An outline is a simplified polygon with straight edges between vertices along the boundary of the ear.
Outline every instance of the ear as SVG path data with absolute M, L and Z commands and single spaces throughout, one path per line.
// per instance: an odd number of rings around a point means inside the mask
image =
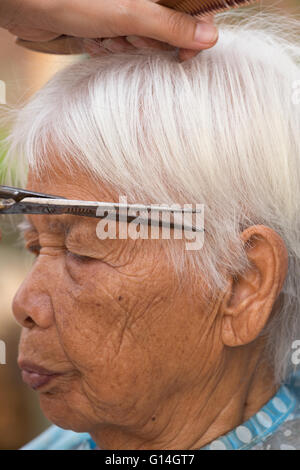
M 252 265 L 242 276 L 229 278 L 229 286 L 223 298 L 221 308 L 223 316 L 222 321 L 222 339 L 224 344 L 232 347 L 246 344 L 254 340 L 263 329 L 271 313 L 273 305 L 281 290 L 287 273 L 288 263 L 288 253 L 284 242 L 280 236 L 272 229 L 262 225 L 254 225 L 242 232 L 241 237 L 245 244 L 248 258 Z

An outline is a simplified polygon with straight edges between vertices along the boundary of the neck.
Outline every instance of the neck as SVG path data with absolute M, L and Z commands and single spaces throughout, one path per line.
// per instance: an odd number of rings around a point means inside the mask
M 177 393 L 167 397 L 153 409 L 155 410 L 148 419 L 146 418 L 141 426 L 130 427 L 109 425 L 99 427 L 90 433 L 100 449 L 131 449 L 179 449 L 194 450 L 199 449 L 220 436 L 225 434 L 247 420 L 261 408 L 276 392 L 278 387 L 274 385 L 273 375 L 266 363 L 260 361 L 251 345 L 242 348 L 228 351 L 227 359 L 208 377 L 202 378 L 200 385 L 188 388 L 185 392 Z M 233 362 L 232 357 L 233 353 L 235 358 L 239 357 L 238 361 Z

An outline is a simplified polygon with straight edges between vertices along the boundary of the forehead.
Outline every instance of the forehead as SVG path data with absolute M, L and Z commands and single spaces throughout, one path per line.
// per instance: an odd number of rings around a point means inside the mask
M 62 165 L 58 170 L 52 168 L 36 174 L 34 170 L 29 169 L 26 189 L 30 190 L 54 195 L 72 199 L 95 201 L 114 202 L 114 199 L 118 200 L 118 192 L 112 188 L 108 186 L 108 184 L 91 177 L 85 172 L 76 167 L 68 168 Z
M 106 184 L 98 180 L 94 179 L 85 172 L 76 167 L 68 168 L 62 164 L 60 167 L 48 168 L 41 172 L 37 175 L 31 168 L 29 171 L 26 189 L 62 197 L 63 198 L 88 201 L 113 202 L 118 202 L 119 194 Z M 93 226 L 97 223 L 97 219 L 70 215 L 26 215 L 27 221 L 28 229 L 30 225 L 41 229 L 46 228 L 54 233 L 62 233 L 67 234 L 71 226 L 83 224 L 84 222 L 85 227 Z

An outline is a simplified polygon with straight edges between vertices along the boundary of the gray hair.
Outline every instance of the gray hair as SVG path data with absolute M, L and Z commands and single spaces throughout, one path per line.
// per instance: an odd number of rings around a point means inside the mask
M 264 331 L 268 333 L 267 354 L 274 367 L 276 382 L 284 380 L 292 369 L 291 348 L 294 339 L 300 339 L 300 125 L 300 59 L 299 21 L 264 15 L 255 15 L 236 24 L 232 22 L 237 16 L 236 12 L 220 15 L 220 36 L 218 44 L 210 50 L 203 51 L 194 59 L 182 64 L 175 61 L 173 52 L 136 52 L 85 59 L 60 72 L 23 107 L 15 112 L 15 122 L 7 142 L 9 148 L 5 164 L 13 165 L 17 158 L 19 182 L 24 178 L 28 167 L 33 168 L 37 174 L 52 165 L 49 155 L 59 151 L 61 159 L 70 164 L 75 161 L 101 181 L 106 182 L 128 197 L 129 202 L 150 203 L 204 203 L 206 236 L 203 248 L 195 253 L 176 249 L 172 256 L 187 285 L 187 264 L 191 273 L 202 273 L 210 289 L 225 289 L 226 274 L 241 275 L 249 265 L 245 248 L 240 239 L 240 231 L 254 224 L 263 224 L 274 229 L 284 239 L 289 255 L 288 273 L 281 293 L 274 307 L 274 312 Z

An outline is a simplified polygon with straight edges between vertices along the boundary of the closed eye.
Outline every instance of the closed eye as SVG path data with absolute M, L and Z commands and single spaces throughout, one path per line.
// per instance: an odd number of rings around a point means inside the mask
M 82 262 L 87 262 L 93 260 L 93 258 L 86 256 L 77 254 L 66 249 L 66 255 L 73 258 L 75 261 Z M 32 253 L 37 256 L 40 254 L 41 247 L 40 244 L 36 243 L 28 243 L 26 246 L 27 249 Z
M 93 261 L 96 259 L 87 256 L 81 255 L 75 253 L 70 251 L 67 248 L 66 252 L 67 256 L 73 259 L 74 261 L 79 262 L 85 263 L 88 262 Z
M 27 227 L 27 222 L 24 226 L 20 224 L 20 229 L 23 234 L 23 239 L 25 239 L 25 243 L 26 249 L 37 257 L 39 256 L 42 249 L 42 247 L 39 241 L 39 237 L 37 231 L 33 229 Z M 65 246 L 65 252 L 66 256 L 76 262 L 87 263 L 85 262 L 95 261 L 95 258 L 88 256 L 76 253 L 77 252 L 72 251 Z

